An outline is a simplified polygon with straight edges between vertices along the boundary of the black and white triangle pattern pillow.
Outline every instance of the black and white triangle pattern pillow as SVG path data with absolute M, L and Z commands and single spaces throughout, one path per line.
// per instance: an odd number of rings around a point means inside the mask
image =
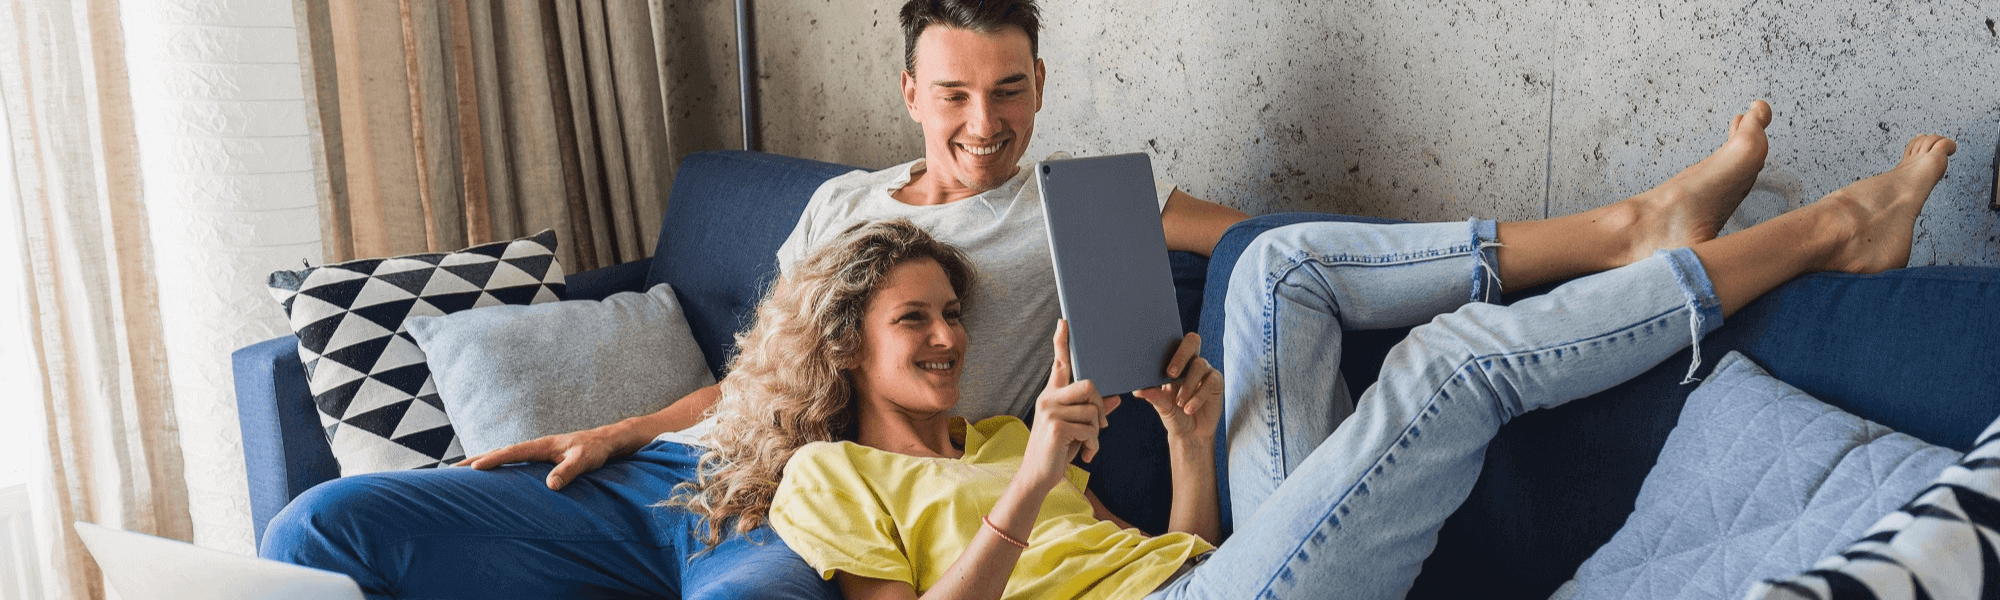
M 1809 571 L 1786 578 L 1765 581 L 1754 586 L 1746 597 L 1751 600 L 1923 599 L 1928 600 L 1965 599 L 2000 597 L 2000 419 L 1979 435 L 1977 445 L 1956 464 L 1950 467 L 1906 505 L 1875 523 L 1860 539 L 1837 554 L 1819 561 Z
M 343 476 L 382 471 L 443 466 L 463 459 L 465 453 L 439 398 L 423 353 L 403 325 L 410 316 L 439 316 L 473 308 L 505 304 L 525 305 L 564 300 L 565 274 L 554 254 L 557 241 L 552 229 L 530 237 L 475 246 L 457 252 L 417 254 L 384 259 L 370 259 L 272 273 L 267 287 L 284 307 L 297 337 L 311 392 Z

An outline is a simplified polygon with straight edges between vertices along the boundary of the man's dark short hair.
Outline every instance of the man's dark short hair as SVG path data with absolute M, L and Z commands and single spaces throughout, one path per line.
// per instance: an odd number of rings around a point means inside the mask
M 989 34 L 1001 31 L 1009 27 L 1018 28 L 1027 35 L 1030 45 L 1031 57 L 1038 58 L 1039 10 L 1034 0 L 909 0 L 900 10 L 900 20 L 905 39 L 905 69 L 914 74 L 917 42 L 923 31 L 934 25 Z

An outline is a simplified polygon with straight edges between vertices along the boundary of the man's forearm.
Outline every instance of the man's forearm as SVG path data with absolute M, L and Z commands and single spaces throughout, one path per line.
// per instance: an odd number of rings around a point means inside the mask
M 629 438 L 649 440 L 663 433 L 684 430 L 701 421 L 720 396 L 719 384 L 701 388 L 674 402 L 655 413 L 629 418 L 618 424 L 626 430 Z

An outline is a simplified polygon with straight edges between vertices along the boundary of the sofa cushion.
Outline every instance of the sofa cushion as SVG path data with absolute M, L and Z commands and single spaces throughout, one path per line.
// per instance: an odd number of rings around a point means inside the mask
M 476 307 L 560 301 L 564 295 L 564 272 L 555 257 L 556 236 L 546 229 L 536 236 L 475 246 L 457 252 L 416 254 L 384 259 L 370 259 L 271 273 L 268 286 L 291 320 L 320 420 L 343 475 L 447 465 L 465 456 L 439 399 L 424 354 L 404 329 L 409 316 L 448 314 Z
M 1851 597 L 1894 599 L 1965 599 L 1994 597 L 2000 590 L 2000 552 L 1995 549 L 2000 536 L 2000 421 L 1994 421 L 1979 437 L 1980 442 L 1962 460 L 1946 469 L 1912 501 L 1873 524 L 1858 541 L 1813 565 L 1812 570 L 1782 579 L 1761 582 L 1746 596 L 1752 600 L 1796 600 Z
M 1770 376 L 1740 353 L 1730 352 L 1716 364 L 1714 373 L 1688 399 L 1623 528 L 1578 569 L 1574 590 L 1579 598 L 1683 599 L 1737 597 L 1758 580 L 1794 572 L 1862 534 L 1863 529 L 1907 500 L 1960 455 L 1840 411 Z
M 731 151 L 697 153 L 685 159 L 677 172 L 671 198 L 687 198 L 686 202 L 669 201 L 646 285 L 671 284 L 686 312 L 688 325 L 711 370 L 720 379 L 734 344 L 733 334 L 744 325 L 765 286 L 777 272 L 775 253 L 794 228 L 806 204 L 823 181 L 856 169 L 849 166 L 761 153 Z
M 663 283 L 645 293 L 619 292 L 600 301 L 576 300 L 528 306 L 498 306 L 435 317 L 411 317 L 407 329 L 427 355 L 440 396 L 469 456 L 540 437 L 583 430 L 660 410 L 673 401 L 715 382 L 689 332 L 672 288 Z

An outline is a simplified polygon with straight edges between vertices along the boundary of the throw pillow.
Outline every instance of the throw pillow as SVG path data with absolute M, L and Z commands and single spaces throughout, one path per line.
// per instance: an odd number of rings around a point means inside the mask
M 1557 594 L 1586 598 L 1737 598 L 1758 580 L 1795 572 L 1860 535 L 1863 529 L 1924 487 L 1937 472 L 1958 459 L 1959 455 L 1840 411 L 1774 378 L 1741 354 L 1732 352 L 1720 361 L 1713 375 L 1690 395 L 1624 526 L 1580 567 L 1574 581 Z
M 599 301 L 577 300 L 529 306 L 501 306 L 436 317 L 411 317 L 407 328 L 429 359 L 438 392 L 470 456 L 526 440 L 595 427 L 660 410 L 673 401 L 715 382 L 689 329 L 671 285 L 659 284 L 646 293 L 624 292 Z
M 557 241 L 553 231 L 546 230 L 532 237 L 475 246 L 457 252 L 417 254 L 384 259 L 370 259 L 272 273 L 267 287 L 283 306 L 297 335 L 310 389 L 342 475 L 447 465 L 465 456 L 438 396 L 424 355 L 403 327 L 412 315 L 442 315 L 477 307 L 559 301 L 565 292 L 564 272 L 553 254 Z
M 2000 421 L 1995 421 L 1979 435 L 1977 445 L 1959 462 L 1945 469 L 1919 496 L 1871 526 L 1859 540 L 1794 576 L 1761 582 L 1746 597 L 1755 600 L 1869 598 L 1892 599 L 1967 599 L 1992 597 L 2000 593 Z

